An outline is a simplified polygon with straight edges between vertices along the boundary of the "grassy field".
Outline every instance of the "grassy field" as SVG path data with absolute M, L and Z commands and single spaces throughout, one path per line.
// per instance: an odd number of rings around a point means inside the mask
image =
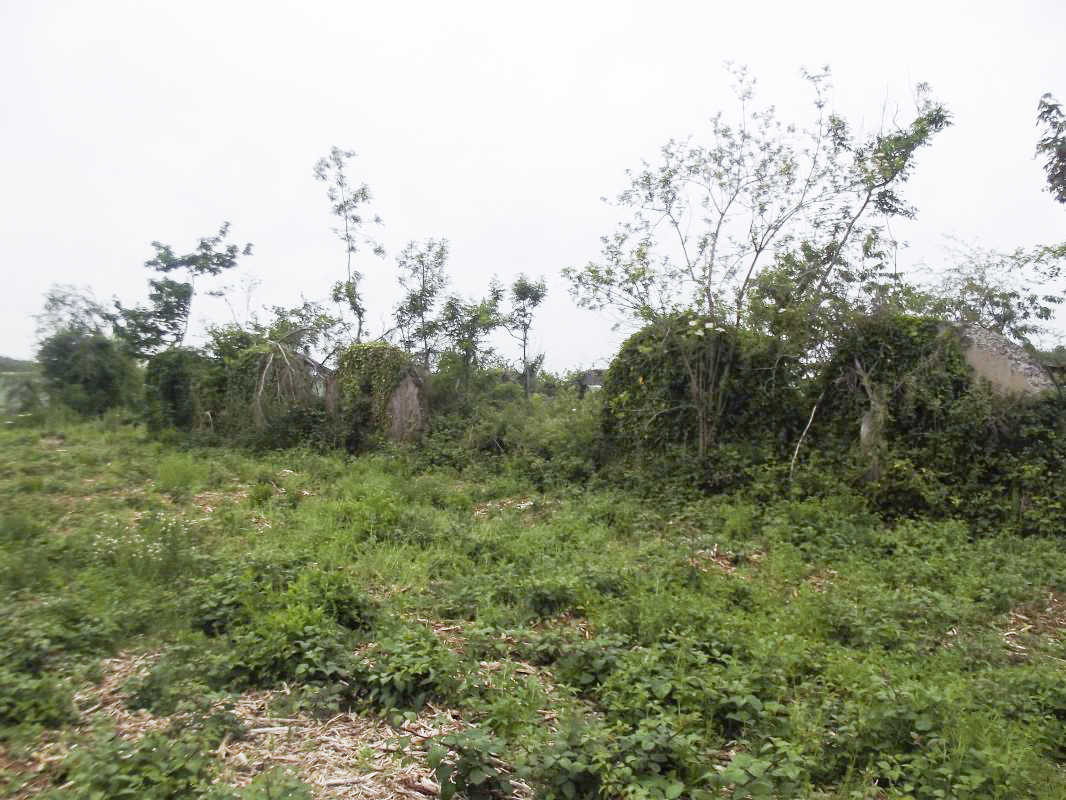
M 140 429 L 99 421 L 52 431 L 12 426 L 0 433 L 0 794 L 15 798 L 208 798 L 496 796 L 678 798 L 1066 798 L 1066 541 L 1001 535 L 973 540 L 963 524 L 949 520 L 880 520 L 857 495 L 684 498 L 630 494 L 593 484 L 545 495 L 506 471 L 420 471 L 412 453 L 390 451 L 357 459 L 297 451 L 254 456 L 224 449 L 184 450 L 147 440 Z

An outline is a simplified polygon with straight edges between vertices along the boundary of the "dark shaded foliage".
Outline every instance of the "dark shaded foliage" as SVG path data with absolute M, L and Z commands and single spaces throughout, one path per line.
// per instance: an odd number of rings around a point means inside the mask
M 110 409 L 132 404 L 136 398 L 137 374 L 135 365 L 114 340 L 101 334 L 75 330 L 64 330 L 56 333 L 44 340 L 38 352 L 38 357 L 47 390 L 53 402 L 66 406 L 85 416 L 98 416 Z

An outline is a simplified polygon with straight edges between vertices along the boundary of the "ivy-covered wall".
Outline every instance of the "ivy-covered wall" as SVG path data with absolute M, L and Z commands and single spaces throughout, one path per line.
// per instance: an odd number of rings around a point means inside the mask
M 965 357 L 965 342 L 956 327 L 933 319 L 885 314 L 858 321 L 843 338 L 820 378 L 821 401 L 807 448 L 843 466 L 879 509 L 891 515 L 919 512 L 962 516 L 971 520 L 977 530 L 1011 527 L 1024 532 L 1060 533 L 1066 526 L 1066 506 L 1060 499 L 1066 491 L 1063 469 L 1066 464 L 1066 404 L 1056 391 L 1035 397 L 1003 393 L 975 376 Z
M 945 425 L 947 411 L 973 384 L 971 371 L 965 360 L 963 343 L 953 327 L 935 319 L 887 314 L 860 319 L 842 337 L 821 376 L 819 391 L 822 397 L 814 430 L 823 433 L 822 444 L 829 446 L 831 437 L 840 437 L 832 446 L 847 447 L 859 441 L 862 422 L 872 406 L 880 418 L 873 422 L 879 429 L 870 434 L 882 440 L 905 441 L 918 445 L 928 442 L 930 435 Z
M 716 328 L 704 318 L 687 312 L 646 327 L 627 339 L 603 379 L 604 430 L 612 444 L 622 451 L 634 448 L 657 450 L 670 445 L 696 443 L 699 410 L 691 389 L 692 374 L 707 375 L 698 370 L 712 364 L 715 374 L 706 380 L 710 410 L 716 417 L 714 430 L 715 444 L 746 444 L 780 449 L 803 417 L 803 398 L 797 387 L 797 364 L 781 355 L 776 340 L 730 329 Z
M 348 443 L 349 449 L 358 449 L 375 436 L 394 435 L 395 430 L 416 432 L 419 426 L 410 424 L 396 425 L 393 416 L 392 400 L 397 387 L 406 381 L 410 390 L 424 397 L 421 382 L 413 368 L 409 354 L 398 348 L 383 342 L 351 345 L 341 353 L 338 364 L 337 377 L 346 413 L 351 421 L 351 432 Z M 425 414 L 424 398 L 420 403 L 405 403 L 404 408 Z
M 1004 393 L 975 376 L 965 356 L 967 341 L 955 326 L 935 319 L 889 314 L 860 318 L 841 333 L 827 362 L 814 374 L 811 363 L 781 350 L 773 339 L 711 326 L 695 315 L 681 314 L 642 330 L 627 340 L 606 374 L 603 392 L 603 426 L 608 448 L 608 468 L 621 478 L 639 473 L 644 483 L 658 476 L 706 491 L 720 491 L 766 479 L 816 487 L 821 476 L 846 481 L 867 496 L 873 507 L 888 516 L 924 513 L 967 518 L 976 532 L 1010 528 L 1023 532 L 1061 534 L 1066 524 L 1066 403 L 1057 391 L 1029 397 Z M 713 444 L 698 457 L 699 399 L 713 420 Z M 714 381 L 705 381 L 702 397 L 692 391 L 693 364 L 714 365 Z
M 148 362 L 145 373 L 144 388 L 146 422 L 150 431 L 157 432 L 170 428 L 186 432 L 201 428 L 209 424 L 211 404 L 208 394 L 209 373 L 212 361 L 200 351 L 190 348 L 173 348 L 154 355 Z

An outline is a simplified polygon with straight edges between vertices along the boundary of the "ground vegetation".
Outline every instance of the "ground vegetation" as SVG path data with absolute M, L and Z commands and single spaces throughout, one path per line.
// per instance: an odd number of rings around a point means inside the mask
M 434 467 L 431 447 L 394 446 L 356 459 L 301 449 L 264 454 L 163 444 L 111 417 L 67 424 L 63 437 L 24 422 L 0 432 L 8 458 L 0 475 L 0 581 L 5 609 L 0 777 L 7 797 L 89 797 L 129 792 L 162 797 L 264 797 L 281 790 L 317 797 L 399 796 L 413 791 L 469 796 L 569 797 L 1056 798 L 1063 793 L 1061 663 L 1066 622 L 1066 553 L 1059 534 L 971 524 L 965 515 L 937 511 L 887 514 L 828 466 L 781 493 L 771 466 L 743 486 L 712 493 L 663 484 L 643 495 L 611 484 L 562 456 L 576 434 L 595 441 L 601 421 L 582 401 L 564 395 L 510 435 L 510 455 Z M 556 442 L 555 458 L 534 462 L 520 436 Z

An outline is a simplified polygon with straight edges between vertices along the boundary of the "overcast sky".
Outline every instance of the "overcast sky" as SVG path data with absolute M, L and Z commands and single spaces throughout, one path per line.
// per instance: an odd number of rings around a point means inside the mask
M 923 152 L 904 196 L 920 210 L 917 222 L 893 225 L 893 233 L 911 242 L 904 259 L 933 268 L 944 262 L 943 235 L 1001 249 L 1066 241 L 1066 208 L 1053 202 L 1035 154 L 1037 100 L 1047 91 L 1066 102 L 1066 2 L 1029 2 L 676 2 L 404 2 L 400 0 L 313 2 L 148 2 L 0 0 L 0 354 L 28 359 L 35 352 L 34 315 L 52 283 L 89 285 L 98 299 L 145 302 L 153 239 L 187 252 L 229 220 L 232 241 L 256 246 L 245 271 L 222 280 L 238 318 L 254 308 L 325 298 L 331 283 L 345 276 L 345 248 L 334 236 L 325 185 L 312 179 L 313 164 L 334 146 L 356 151 L 350 178 L 370 185 L 388 259 L 359 255 L 373 333 L 385 328 L 398 296 L 394 257 L 410 239 L 449 238 L 454 291 L 480 296 L 494 273 L 507 283 L 521 272 L 546 278 L 550 295 L 534 325 L 535 343 L 552 370 L 606 365 L 626 332 L 611 333 L 610 321 L 574 308 L 559 270 L 598 258 L 600 237 L 612 232 L 618 212 L 599 200 L 625 189 L 625 170 L 652 159 L 669 139 L 706 135 L 708 118 L 718 110 L 736 116 L 724 61 L 748 65 L 761 102 L 776 105 L 783 119 L 805 124 L 812 118 L 800 68 L 833 68 L 832 107 L 859 128 L 877 129 L 886 103 L 908 108 L 914 83 L 927 82 L 954 115 L 954 125 Z M 199 298 L 193 309 L 197 325 L 231 319 L 225 305 Z M 241 278 L 261 282 L 248 299 Z

